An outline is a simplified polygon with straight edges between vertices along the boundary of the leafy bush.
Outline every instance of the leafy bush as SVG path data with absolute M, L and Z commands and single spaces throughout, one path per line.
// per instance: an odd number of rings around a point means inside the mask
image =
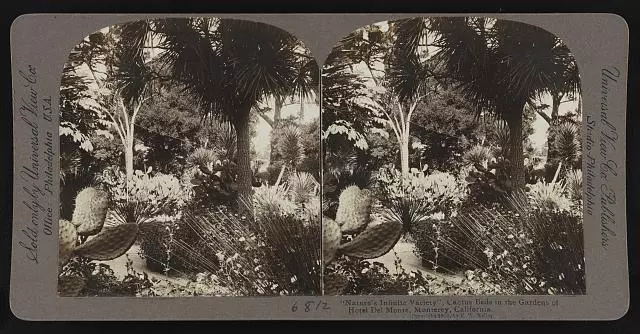
M 117 278 L 114 272 L 107 264 L 94 262 L 84 258 L 79 257 L 75 257 L 65 266 L 63 271 L 60 275 L 59 282 L 59 290 L 61 290 L 61 285 L 67 277 L 77 277 L 84 281 L 84 286 L 79 292 L 78 296 L 139 296 L 141 292 L 153 285 L 146 273 L 142 273 L 136 272 L 133 268 L 131 260 L 128 259 L 126 266 L 127 270 L 127 275 L 122 279 Z
M 488 281 L 480 274 L 475 275 L 471 272 L 459 282 L 454 282 L 439 278 L 416 271 L 407 272 L 402 266 L 401 260 L 396 256 L 394 263 L 395 268 L 390 270 L 382 263 L 356 259 L 344 258 L 325 267 L 325 276 L 337 276 L 345 278 L 344 286 L 339 294 L 348 295 L 492 295 L 509 293 L 498 285 Z M 325 284 L 325 291 L 329 288 Z M 326 281 L 331 281 L 331 277 Z
M 233 163 L 226 160 L 219 163 L 209 164 L 210 167 L 202 166 L 186 170 L 183 178 L 191 185 L 192 195 L 188 205 L 191 210 L 205 211 L 209 208 L 221 205 L 235 207 L 237 203 L 237 198 L 236 165 Z

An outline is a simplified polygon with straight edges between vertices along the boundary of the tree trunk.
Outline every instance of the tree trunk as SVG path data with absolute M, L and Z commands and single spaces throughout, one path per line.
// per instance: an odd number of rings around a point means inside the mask
M 133 176 L 133 169 L 134 171 L 133 162 L 134 151 L 133 146 L 133 133 L 130 134 L 130 135 L 125 138 L 125 153 L 125 169 L 127 178 L 129 178 Z
M 558 118 L 559 114 L 559 108 L 562 97 L 562 95 L 557 93 L 552 93 L 552 110 L 550 118 L 547 141 L 548 149 L 545 167 L 545 178 L 547 182 L 550 182 L 558 165 L 558 153 L 556 149 L 556 142 L 557 132 L 559 120 Z
M 274 112 L 272 128 L 271 135 L 272 136 L 270 146 L 270 151 L 269 164 L 272 165 L 277 158 L 277 140 L 274 139 L 274 136 L 277 136 L 278 131 L 280 123 L 281 115 L 281 110 L 284 102 L 281 97 L 276 97 L 275 100 Z
M 251 140 L 250 136 L 249 115 L 249 109 L 246 110 L 241 110 L 239 116 L 235 119 L 234 123 L 237 139 L 237 168 L 238 178 L 237 182 L 238 186 L 238 206 L 239 212 L 250 217 L 252 213 L 252 175 L 250 155 Z
M 304 98 L 301 93 L 300 99 L 300 103 L 299 116 L 298 114 L 301 123 L 303 122 L 304 118 Z
M 508 106 L 503 114 L 509 127 L 509 150 L 507 159 L 509 160 L 508 168 L 506 171 L 511 183 L 508 188 L 512 190 L 521 189 L 525 187 L 525 171 L 524 160 L 523 137 L 522 133 L 523 129 L 522 122 L 523 111 L 525 103 L 523 102 L 518 102 Z
M 410 171 L 409 166 L 409 131 L 408 127 L 404 132 L 401 133 L 400 149 L 401 163 L 401 172 L 404 177 L 408 176 Z

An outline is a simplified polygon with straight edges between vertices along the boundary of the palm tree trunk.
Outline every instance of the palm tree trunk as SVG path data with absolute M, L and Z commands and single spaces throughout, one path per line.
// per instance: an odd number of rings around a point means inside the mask
M 274 138 L 277 134 L 281 117 L 281 110 L 284 102 L 281 97 L 276 96 L 275 99 L 274 112 L 272 128 L 271 135 L 272 136 L 270 146 L 270 151 L 269 164 L 272 165 L 277 159 L 277 142 Z
M 556 148 L 556 137 L 559 120 L 558 119 L 559 112 L 559 108 L 562 97 L 559 93 L 552 93 L 552 110 L 550 118 L 551 122 L 549 124 L 547 143 L 548 146 L 546 163 L 545 170 L 545 178 L 548 183 L 553 177 L 554 172 L 557 168 L 558 164 L 558 154 Z
M 238 207 L 240 212 L 246 215 L 250 215 L 252 211 L 252 174 L 250 156 L 250 149 L 251 145 L 249 117 L 249 109 L 240 111 L 240 115 L 235 119 L 234 123 L 237 139 L 237 158 L 238 178 L 237 182 L 238 186 Z
M 523 146 L 523 138 L 522 134 L 523 130 L 522 121 L 525 102 L 517 102 L 509 106 L 503 114 L 509 127 L 509 143 L 508 156 L 507 158 L 509 162 L 507 172 L 511 182 L 510 189 L 513 190 L 522 189 L 525 185 L 524 151 Z

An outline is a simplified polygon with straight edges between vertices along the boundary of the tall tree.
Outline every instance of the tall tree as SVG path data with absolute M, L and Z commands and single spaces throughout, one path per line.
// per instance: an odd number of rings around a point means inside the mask
M 526 104 L 541 94 L 561 89 L 566 90 L 567 73 L 574 70 L 574 59 L 566 45 L 554 35 L 543 29 L 530 25 L 511 21 L 469 17 L 457 18 L 434 18 L 430 20 L 430 27 L 436 31 L 438 36 L 433 44 L 439 49 L 435 57 L 444 64 L 449 73 L 460 83 L 461 88 L 485 110 L 494 111 L 506 121 L 509 128 L 508 173 L 511 178 L 510 183 L 512 188 L 524 187 L 525 181 L 522 134 L 523 128 L 523 111 Z
M 292 90 L 299 72 L 298 64 L 302 45 L 292 35 L 275 27 L 260 23 L 240 20 L 201 18 L 177 19 L 171 18 L 136 22 L 124 26 L 131 29 L 130 45 L 133 58 L 140 59 L 144 46 L 157 40 L 157 46 L 162 52 L 157 60 L 168 69 L 170 79 L 184 85 L 195 101 L 207 115 L 229 121 L 235 128 L 237 140 L 238 191 L 242 205 L 251 205 L 250 197 L 252 193 L 252 171 L 250 161 L 250 114 L 259 102 L 270 96 L 283 96 Z M 131 80 L 128 86 L 134 97 L 140 90 L 135 80 Z M 144 63 L 134 61 L 130 63 L 144 67 Z
M 409 162 L 409 154 L 412 119 L 419 103 L 433 93 L 436 86 L 432 74 L 426 53 L 409 53 L 400 48 L 394 48 L 393 44 L 397 37 L 396 30 L 404 28 L 402 24 L 398 26 L 393 21 L 385 32 L 377 25 L 368 26 L 357 30 L 346 37 L 334 48 L 334 52 L 341 55 L 330 56 L 329 60 L 344 63 L 345 71 L 361 79 L 361 84 L 368 88 L 357 93 L 359 100 L 359 107 L 366 110 L 366 116 L 377 121 L 392 131 L 399 145 L 398 149 L 402 174 L 407 175 L 410 169 Z M 336 126 L 348 127 L 346 115 L 341 115 L 340 120 L 334 123 L 334 129 L 343 129 Z M 351 137 L 357 138 L 351 130 L 341 132 Z M 364 69 L 360 71 L 355 67 L 360 67 Z

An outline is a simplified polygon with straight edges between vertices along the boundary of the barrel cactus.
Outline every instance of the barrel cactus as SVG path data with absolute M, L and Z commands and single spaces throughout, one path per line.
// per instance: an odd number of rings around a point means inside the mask
M 323 218 L 323 259 L 326 266 L 341 255 L 362 259 L 369 259 L 376 258 L 385 254 L 393 248 L 400 238 L 402 233 L 402 224 L 394 220 L 375 223 L 371 222 L 372 197 L 369 190 L 361 189 L 356 186 L 351 186 L 344 189 L 339 198 L 339 203 L 335 221 L 327 217 Z M 347 279 L 336 273 L 325 274 L 324 285 L 325 294 L 339 294 L 348 283 Z M 353 235 L 351 240 L 343 242 L 343 235 Z
M 92 260 L 108 260 L 116 258 L 127 252 L 136 240 L 138 233 L 138 225 L 134 223 L 121 224 L 111 227 L 104 227 L 109 201 L 106 192 L 91 187 L 82 190 L 78 193 L 71 222 L 66 220 L 59 220 L 59 256 L 58 263 L 60 271 L 72 257 L 77 256 Z M 60 294 L 72 296 L 80 292 L 85 282 L 81 277 L 64 275 L 59 277 Z

